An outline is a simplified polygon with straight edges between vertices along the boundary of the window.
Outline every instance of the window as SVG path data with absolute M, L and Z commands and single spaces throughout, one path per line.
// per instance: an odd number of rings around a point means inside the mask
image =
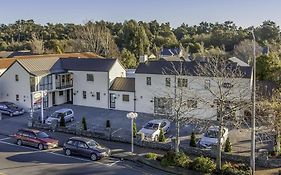
M 223 83 L 223 87 L 226 88 L 232 88 L 234 86 L 230 83 Z
M 63 96 L 64 95 L 63 91 L 59 91 L 59 96 Z
M 15 81 L 19 81 L 19 75 L 16 74 L 15 77 Z
M 129 102 L 129 95 L 123 94 L 123 101 L 125 101 Z
M 162 122 L 160 126 L 160 128 L 162 128 L 166 126 L 166 122 Z
M 73 140 L 69 140 L 67 143 L 67 144 L 75 146 L 77 143 L 77 141 Z
M 100 100 L 100 92 L 96 92 L 96 100 Z
M 93 82 L 94 81 L 94 77 L 93 74 L 87 74 L 87 81 L 92 81 Z
M 146 77 L 146 83 L 147 85 L 151 85 L 151 77 Z
M 197 101 L 195 100 L 187 100 L 186 102 L 186 106 L 189 108 L 197 108 Z
M 52 75 L 48 75 L 46 76 L 41 78 L 40 82 L 39 83 L 39 90 L 51 90 L 52 88 Z
M 78 142 L 78 147 L 81 148 L 88 148 L 87 144 L 83 142 L 78 141 L 80 142 Z
M 204 88 L 206 89 L 210 89 L 210 80 L 205 80 Z
M 171 79 L 170 78 L 166 78 L 166 79 L 165 83 L 167 87 L 170 87 L 171 85 Z
M 164 114 L 171 113 L 172 111 L 172 98 L 167 98 L 163 97 L 157 98 L 159 97 L 155 97 L 154 100 L 154 112 L 158 114 Z
M 188 81 L 187 79 L 183 78 L 178 78 L 178 87 L 187 87 Z
M 16 101 L 19 101 L 19 96 L 20 95 L 16 94 Z
M 86 99 L 86 91 L 83 91 L 83 99 Z

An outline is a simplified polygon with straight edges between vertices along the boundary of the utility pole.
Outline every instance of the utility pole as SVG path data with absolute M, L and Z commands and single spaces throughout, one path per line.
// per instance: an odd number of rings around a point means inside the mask
M 253 42 L 253 76 L 252 99 L 253 100 L 252 107 L 252 121 L 251 138 L 251 170 L 251 174 L 254 175 L 255 175 L 255 151 L 256 147 L 255 142 L 255 124 L 256 106 L 255 108 L 256 104 L 256 54 L 255 37 L 254 30 L 252 30 Z

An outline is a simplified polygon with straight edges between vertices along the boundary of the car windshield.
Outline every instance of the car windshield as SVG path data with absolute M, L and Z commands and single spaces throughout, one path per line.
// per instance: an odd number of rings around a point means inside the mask
M 159 124 L 152 123 L 148 123 L 143 127 L 146 129 L 150 129 L 157 130 L 159 126 Z
M 8 106 L 6 107 L 11 108 L 18 108 L 18 106 L 12 103 L 10 103 L 6 105 Z
M 92 148 L 99 146 L 99 145 L 96 141 L 92 140 L 88 142 L 87 141 L 87 145 Z
M 208 130 L 204 135 L 205 137 L 212 138 L 217 138 L 218 135 L 218 131 L 214 130 Z
M 39 132 L 35 135 L 39 138 L 48 138 L 49 136 L 44 132 Z
M 60 118 L 65 114 L 60 112 L 56 112 L 52 114 L 51 117 L 54 118 Z

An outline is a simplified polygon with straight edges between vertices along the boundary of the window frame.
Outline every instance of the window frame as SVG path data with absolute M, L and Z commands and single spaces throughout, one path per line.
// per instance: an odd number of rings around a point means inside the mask
M 82 95 L 83 99 L 87 99 L 87 91 L 82 91 Z
M 146 85 L 150 85 L 149 86 L 153 83 L 150 82 L 152 82 L 152 78 L 150 77 L 146 77 Z
M 96 92 L 96 100 L 100 100 L 100 92 Z
M 125 102 L 129 102 L 130 101 L 130 97 L 129 94 L 123 94 L 122 97 L 122 101 Z
M 171 87 L 171 78 L 170 77 L 166 77 L 165 80 L 165 86 L 167 87 Z
M 186 78 L 178 78 L 178 87 L 188 87 L 188 79 Z
M 17 74 L 15 74 L 15 81 L 18 82 L 19 80 L 19 75 Z
M 90 74 L 88 73 L 87 72 L 86 77 L 87 82 L 94 82 L 94 74 Z

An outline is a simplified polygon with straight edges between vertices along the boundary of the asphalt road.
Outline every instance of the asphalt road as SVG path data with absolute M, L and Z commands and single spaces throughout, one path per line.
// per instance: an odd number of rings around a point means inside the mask
M 111 158 L 106 158 L 99 161 L 93 162 L 87 158 L 72 156 L 68 156 L 64 155 L 63 150 L 60 148 L 49 150 L 45 150 L 41 151 L 35 148 L 23 146 L 19 146 L 13 143 L 13 141 L 11 138 L 0 135 L 0 174 L 2 173 L 6 175 L 50 175 L 89 175 L 96 174 L 105 175 L 118 174 L 127 175 L 150 174 L 155 174 L 164 175 L 165 173 L 161 171 L 140 164 L 127 161 L 121 161 L 117 159 Z

